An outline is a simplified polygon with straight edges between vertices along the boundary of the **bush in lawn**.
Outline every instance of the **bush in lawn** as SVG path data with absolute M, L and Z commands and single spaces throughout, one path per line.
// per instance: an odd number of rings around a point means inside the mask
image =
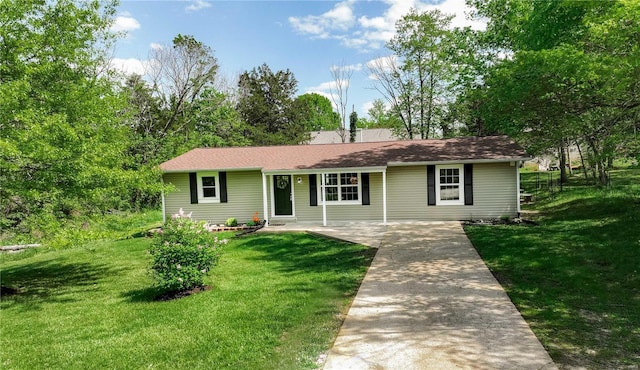
M 161 288 L 172 291 L 182 291 L 204 286 L 204 279 L 212 267 L 217 263 L 222 244 L 226 244 L 226 240 L 220 240 L 207 229 L 204 222 L 197 222 L 191 219 L 189 215 L 185 215 L 182 211 L 165 224 L 163 231 L 155 235 L 151 246 L 150 253 L 153 258 L 152 269 Z

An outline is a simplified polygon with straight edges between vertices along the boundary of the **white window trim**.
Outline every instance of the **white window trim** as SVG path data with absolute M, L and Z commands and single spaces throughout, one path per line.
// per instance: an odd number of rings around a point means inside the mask
M 361 172 L 353 171 L 341 171 L 339 172 L 329 172 L 318 174 L 321 175 L 317 177 L 317 181 L 318 199 L 320 203 L 324 199 L 324 195 L 322 192 L 322 176 L 329 174 L 337 174 L 338 178 L 338 185 L 339 183 L 340 179 L 340 174 L 345 173 L 356 173 L 358 178 L 358 201 L 350 200 L 341 200 L 341 186 L 339 185 L 338 186 L 338 200 L 326 200 L 326 205 L 362 205 L 362 185 Z M 336 185 L 328 185 L 325 183 L 324 187 L 333 187 Z
M 435 183 L 436 187 L 436 205 L 464 205 L 464 166 L 461 164 L 452 164 L 450 165 L 436 165 L 435 170 L 435 175 L 436 179 Z M 459 181 L 458 185 L 459 195 L 459 200 L 441 200 L 440 193 L 440 169 L 459 169 Z
M 220 193 L 219 172 L 198 172 L 197 177 L 198 203 L 220 203 Z M 210 177 L 215 176 L 216 197 L 204 197 L 203 190 L 202 181 L 202 177 Z

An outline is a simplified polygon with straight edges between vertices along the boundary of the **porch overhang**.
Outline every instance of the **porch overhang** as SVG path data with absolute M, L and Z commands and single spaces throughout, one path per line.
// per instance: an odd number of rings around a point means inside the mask
M 324 168 L 287 169 L 270 169 L 268 170 L 262 169 L 263 205 L 263 213 L 265 217 L 265 226 L 269 226 L 268 203 L 267 198 L 269 182 L 267 177 L 277 175 L 290 175 L 315 174 L 320 175 L 330 173 L 350 172 L 369 173 L 382 173 L 383 203 L 383 224 L 387 225 L 387 199 L 386 166 L 375 166 L 373 167 L 346 167 Z M 325 187 L 324 176 L 320 176 L 321 181 L 322 207 L 322 212 L 323 226 L 327 226 L 326 194 Z

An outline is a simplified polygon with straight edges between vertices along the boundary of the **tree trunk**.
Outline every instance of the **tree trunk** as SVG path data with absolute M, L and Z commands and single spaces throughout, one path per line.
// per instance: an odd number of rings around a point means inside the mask
M 570 142 L 568 138 L 566 141 L 566 151 L 568 166 L 570 176 L 573 176 L 573 171 L 571 158 L 570 147 Z M 564 139 L 563 142 L 564 144 Z
M 575 144 L 577 148 L 579 155 L 584 175 L 585 181 L 588 182 L 588 174 L 587 169 L 580 145 L 578 141 L 576 140 L 575 139 Z
M 560 172 L 560 182 L 564 184 L 567 180 L 566 164 L 566 160 L 564 146 L 564 141 L 561 141 L 561 145 L 558 149 L 559 162 Z

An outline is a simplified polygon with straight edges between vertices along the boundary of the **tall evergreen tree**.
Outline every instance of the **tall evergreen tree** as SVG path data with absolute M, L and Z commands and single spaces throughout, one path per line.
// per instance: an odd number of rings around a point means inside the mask
M 309 136 L 304 124 L 300 123 L 301 119 L 297 110 L 292 107 L 297 88 L 297 81 L 290 70 L 273 72 L 266 63 L 259 67 L 241 74 L 239 80 L 239 93 L 238 110 L 242 118 L 247 124 L 246 137 L 255 145 L 297 144 L 306 140 Z

